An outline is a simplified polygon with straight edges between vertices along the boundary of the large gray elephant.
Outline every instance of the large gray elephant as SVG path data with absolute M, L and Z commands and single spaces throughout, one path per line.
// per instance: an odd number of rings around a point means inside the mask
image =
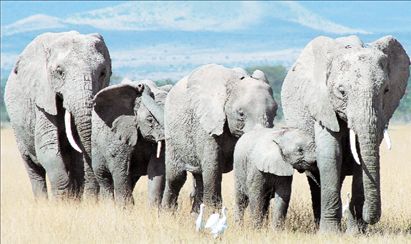
M 340 190 L 345 175 L 353 174 L 352 197 L 350 205 L 350 212 L 356 219 L 355 226 L 348 226 L 351 230 L 355 229 L 360 230 L 367 224 L 374 224 L 379 221 L 381 213 L 380 178 L 380 163 L 379 146 L 383 138 L 384 131 L 388 126 L 389 121 L 406 89 L 410 62 L 409 58 L 402 46 L 394 37 L 387 36 L 369 44 L 364 44 L 357 36 L 352 36 L 334 39 L 323 36 L 316 38 L 307 45 L 288 73 L 283 84 L 281 96 L 284 114 L 287 124 L 309 132 L 315 140 L 321 190 L 310 182 L 315 217 L 320 225 L 320 231 L 336 231 L 340 230 L 341 210 Z
M 170 86 L 158 87 L 150 79 L 137 82 L 124 81 L 120 84 L 107 87 L 99 92 L 94 99 L 94 107 L 92 115 L 93 128 L 92 137 L 92 166 L 100 186 L 100 191 L 103 198 L 115 198 L 117 203 L 124 204 L 133 202 L 132 192 L 136 183 L 141 176 L 147 175 L 149 180 L 148 187 L 149 201 L 150 205 L 160 205 L 164 187 L 164 148 L 160 147 L 164 140 L 164 104 Z
M 272 215 L 273 227 L 282 227 L 286 216 L 291 194 L 291 187 L 294 170 L 294 168 L 301 172 L 307 171 L 310 176 L 310 171 L 316 170 L 315 143 L 311 136 L 307 133 L 298 129 L 285 127 L 280 129 L 263 128 L 246 133 L 239 139 L 235 147 L 234 156 L 235 192 L 235 216 L 236 222 L 242 222 L 245 208 L 250 204 L 251 216 L 252 221 L 255 227 L 260 227 L 269 210 L 270 201 L 273 197 L 275 202 Z
M 102 37 L 98 34 L 83 35 L 73 31 L 60 33 L 46 33 L 38 36 L 27 46 L 19 57 L 8 79 L 5 91 L 5 101 L 20 152 L 23 158 L 32 186 L 33 192 L 36 198 L 42 197 L 47 198 L 46 173 L 49 179 L 53 195 L 59 198 L 66 196 L 80 197 L 81 191 L 96 196 L 98 192 L 98 184 L 91 168 L 91 114 L 93 97 L 100 90 L 108 85 L 111 74 L 111 62 L 108 50 Z
M 166 184 L 162 202 L 164 208 L 173 208 L 177 206 L 177 200 L 179 192 L 186 179 L 186 171 L 190 171 L 194 176 L 196 183 L 194 202 L 192 211 L 197 212 L 204 195 L 204 202 L 211 207 L 221 207 L 221 187 L 222 173 L 231 171 L 233 167 L 232 163 L 234 147 L 239 137 L 245 132 L 258 127 L 272 127 L 277 108 L 277 104 L 273 98 L 271 89 L 264 76 L 260 75 L 260 80 L 248 76 L 244 70 L 226 68 L 219 65 L 212 64 L 202 66 L 195 70 L 188 76 L 179 81 L 171 90 L 166 100 L 165 109 L 166 157 Z

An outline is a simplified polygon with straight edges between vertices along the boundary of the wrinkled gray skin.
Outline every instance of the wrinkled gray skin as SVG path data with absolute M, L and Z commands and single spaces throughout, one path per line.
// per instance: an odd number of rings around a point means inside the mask
M 52 194 L 57 198 L 80 197 L 84 187 L 84 193 L 97 197 L 98 189 L 98 184 L 91 168 L 91 119 L 92 99 L 97 92 L 108 85 L 111 72 L 111 62 L 108 50 L 102 37 L 98 34 L 83 35 L 73 31 L 61 33 L 46 33 L 37 37 L 24 49 L 10 75 L 5 90 L 5 101 L 20 152 L 23 158 L 32 186 L 35 198 L 47 198 L 46 173 L 50 181 Z M 69 144 L 64 121 L 64 115 L 67 110 L 71 115 L 71 126 L 74 140 L 83 153 L 76 152 Z
M 179 81 L 171 90 L 166 100 L 165 109 L 166 157 L 166 184 L 162 202 L 162 207 L 175 209 L 179 192 L 186 179 L 186 171 L 190 171 L 195 179 L 194 201 L 192 211 L 197 213 L 200 203 L 204 200 L 205 204 L 211 208 L 216 207 L 221 207 L 221 186 L 222 174 L 232 170 L 232 162 L 234 147 L 239 137 L 245 132 L 260 127 L 272 127 L 277 105 L 272 96 L 272 91 L 266 80 L 257 80 L 247 75 L 243 69 L 241 72 L 218 65 L 212 64 L 199 67 L 188 76 Z
M 121 84 L 107 87 L 99 92 L 94 99 L 94 107 L 92 117 L 93 124 L 92 143 L 92 166 L 100 186 L 102 198 L 115 198 L 116 202 L 123 205 L 133 203 L 132 192 L 136 183 L 141 176 L 148 175 L 148 192 L 150 206 L 160 205 L 164 187 L 164 103 L 170 86 L 157 87 L 154 82 L 147 80 L 133 82 L 125 80 Z M 158 159 L 156 155 L 158 141 L 163 146 Z
M 272 216 L 273 226 L 278 228 L 282 226 L 286 216 L 290 199 L 291 191 L 292 176 L 295 168 L 300 172 L 316 170 L 315 145 L 314 141 L 310 135 L 300 130 L 292 128 L 273 129 L 263 128 L 246 133 L 239 139 L 235 147 L 234 156 L 235 192 L 235 218 L 237 222 L 242 222 L 245 208 L 250 204 L 251 218 L 255 227 L 261 227 L 264 219 L 267 215 L 269 208 L 270 200 L 274 198 L 274 206 Z
M 341 210 L 340 189 L 345 176 L 353 173 L 352 197 L 350 205 L 350 213 L 356 220 L 349 223 L 348 230 L 355 232 L 362 231 L 366 224 L 374 224 L 379 221 L 381 213 L 380 184 L 380 163 L 379 146 L 383 138 L 383 132 L 405 91 L 409 74 L 409 58 L 400 43 L 391 36 L 386 36 L 366 46 L 355 36 L 341 38 L 333 39 L 326 37 L 319 37 L 310 42 L 305 48 L 287 75 L 284 82 L 281 95 L 285 118 L 288 125 L 302 129 L 311 134 L 316 143 L 317 163 L 319 170 L 321 190 L 310 181 L 315 219 L 320 223 L 320 232 L 335 231 L 340 230 Z M 362 166 L 355 164 L 350 148 L 349 137 L 350 128 L 356 135 L 356 146 Z

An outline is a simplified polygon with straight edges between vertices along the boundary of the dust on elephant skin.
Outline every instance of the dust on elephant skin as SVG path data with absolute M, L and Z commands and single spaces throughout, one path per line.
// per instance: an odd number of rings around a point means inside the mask
M 186 171 L 193 173 L 196 187 L 192 211 L 198 211 L 199 206 L 203 199 L 207 206 L 221 207 L 221 183 L 222 173 L 231 171 L 234 146 L 239 137 L 245 132 L 260 127 L 272 127 L 277 105 L 272 96 L 272 91 L 264 75 L 259 74 L 259 79 L 251 77 L 243 70 L 226 68 L 219 65 L 211 64 L 199 67 L 189 75 L 178 82 L 171 90 L 166 100 L 165 109 L 166 155 L 166 184 L 162 204 L 166 208 L 175 208 L 179 192 L 186 179 Z
M 47 198 L 47 190 L 45 178 L 46 174 L 50 180 L 51 190 L 54 196 L 58 198 L 70 196 L 79 197 L 84 189 L 84 193 L 96 196 L 98 192 L 98 185 L 91 167 L 91 119 L 92 99 L 97 92 L 108 85 L 111 74 L 111 61 L 108 50 L 102 36 L 95 34 L 84 35 L 73 31 L 58 33 L 46 33 L 38 36 L 24 49 L 9 76 L 5 91 L 5 102 L 20 151 L 29 175 L 35 197 L 42 197 Z
M 319 222 L 321 231 L 336 231 L 340 230 L 341 210 L 340 187 L 346 173 L 353 173 L 353 186 L 350 212 L 355 217 L 357 226 L 352 226 L 351 230 L 356 229 L 360 231 L 365 224 L 374 224 L 379 221 L 381 214 L 380 179 L 379 165 L 380 161 L 379 148 L 384 133 L 384 129 L 388 127 L 389 121 L 405 92 L 409 75 L 410 60 L 402 46 L 393 36 L 386 36 L 366 45 L 356 35 L 334 39 L 322 36 L 314 39 L 306 46 L 297 60 L 288 73 L 283 84 L 281 96 L 285 120 L 288 125 L 307 131 L 315 139 L 321 189 L 310 184 L 311 188 L 315 218 Z
M 264 128 L 245 133 L 239 140 L 236 145 L 234 155 L 235 195 L 235 216 L 236 222 L 242 223 L 245 208 L 250 204 L 251 218 L 255 227 L 261 227 L 263 221 L 267 216 L 271 199 L 274 198 L 275 205 L 272 209 L 272 219 L 274 227 L 282 227 L 287 213 L 291 192 L 292 176 L 294 172 L 294 168 L 301 172 L 316 170 L 315 146 L 313 140 L 310 135 L 303 131 L 293 128 L 288 128 L 274 129 Z
M 132 191 L 139 178 L 146 175 L 149 179 L 148 184 L 149 204 L 154 205 L 160 205 L 164 187 L 164 117 L 163 106 L 170 87 L 157 87 L 154 82 L 147 80 L 136 82 L 125 80 L 120 84 L 108 87 L 99 92 L 94 99 L 95 103 L 92 116 L 93 122 L 92 144 L 93 148 L 93 169 L 100 185 L 102 198 L 115 198 L 116 202 L 120 204 L 133 203 Z

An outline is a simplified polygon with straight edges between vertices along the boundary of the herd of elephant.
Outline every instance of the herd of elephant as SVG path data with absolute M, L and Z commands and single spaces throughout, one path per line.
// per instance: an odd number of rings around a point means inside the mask
M 112 72 L 110 55 L 102 36 L 98 34 L 84 35 L 73 31 L 60 33 L 46 33 L 37 37 L 23 50 L 9 76 L 5 91 L 5 101 L 18 146 L 30 179 L 35 198 L 47 198 L 46 173 L 49 179 L 52 195 L 59 199 L 94 197 L 113 199 L 119 204 L 133 204 L 132 190 L 141 176 L 148 175 L 148 194 L 149 204 L 175 211 L 180 190 L 186 180 L 188 171 L 193 175 L 192 211 L 197 213 L 201 203 L 213 208 L 222 208 L 221 190 L 222 174 L 235 170 L 235 219 L 241 223 L 244 209 L 249 205 L 254 225 L 260 226 L 268 212 L 270 200 L 274 198 L 273 219 L 275 226 L 283 224 L 290 199 L 293 171 L 306 172 L 310 188 L 315 221 L 321 232 L 341 231 L 341 186 L 346 175 L 352 175 L 352 196 L 349 208 L 348 232 L 363 233 L 368 225 L 378 223 L 381 214 L 380 169 L 379 146 L 384 137 L 389 121 L 405 92 L 409 75 L 410 60 L 401 44 L 390 35 L 365 45 L 356 35 L 333 39 L 321 36 L 309 42 L 287 74 L 282 87 L 281 100 L 286 126 L 281 128 L 272 127 L 278 106 L 265 74 L 258 69 L 251 75 L 241 68 L 228 68 L 214 64 L 202 65 L 173 85 L 159 86 L 149 80 L 138 81 L 125 80 L 120 84 L 108 86 Z

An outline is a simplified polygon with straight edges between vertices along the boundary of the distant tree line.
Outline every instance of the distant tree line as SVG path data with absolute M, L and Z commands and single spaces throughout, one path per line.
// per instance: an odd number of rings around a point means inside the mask
M 279 109 L 277 112 L 277 119 L 282 121 L 283 115 L 281 104 L 281 99 L 280 94 L 283 81 L 287 73 L 287 68 L 279 64 L 274 66 L 258 66 L 246 67 L 245 69 L 248 73 L 252 73 L 256 69 L 262 70 L 266 75 L 268 79 L 273 91 L 273 95 L 275 99 L 279 104 Z M 393 122 L 406 123 L 411 122 L 411 76 L 408 80 L 408 84 L 406 92 L 404 96 L 401 100 L 400 105 L 397 109 L 393 116 L 392 120 Z M 1 123 L 8 122 L 9 118 L 7 112 L 5 108 L 4 99 L 4 89 L 7 79 L 8 78 L 2 78 L 1 80 L 0 109 Z M 175 84 L 176 80 L 168 79 L 156 80 L 157 85 Z M 111 84 L 115 84 L 120 83 L 123 77 L 117 74 L 113 74 L 111 78 Z

